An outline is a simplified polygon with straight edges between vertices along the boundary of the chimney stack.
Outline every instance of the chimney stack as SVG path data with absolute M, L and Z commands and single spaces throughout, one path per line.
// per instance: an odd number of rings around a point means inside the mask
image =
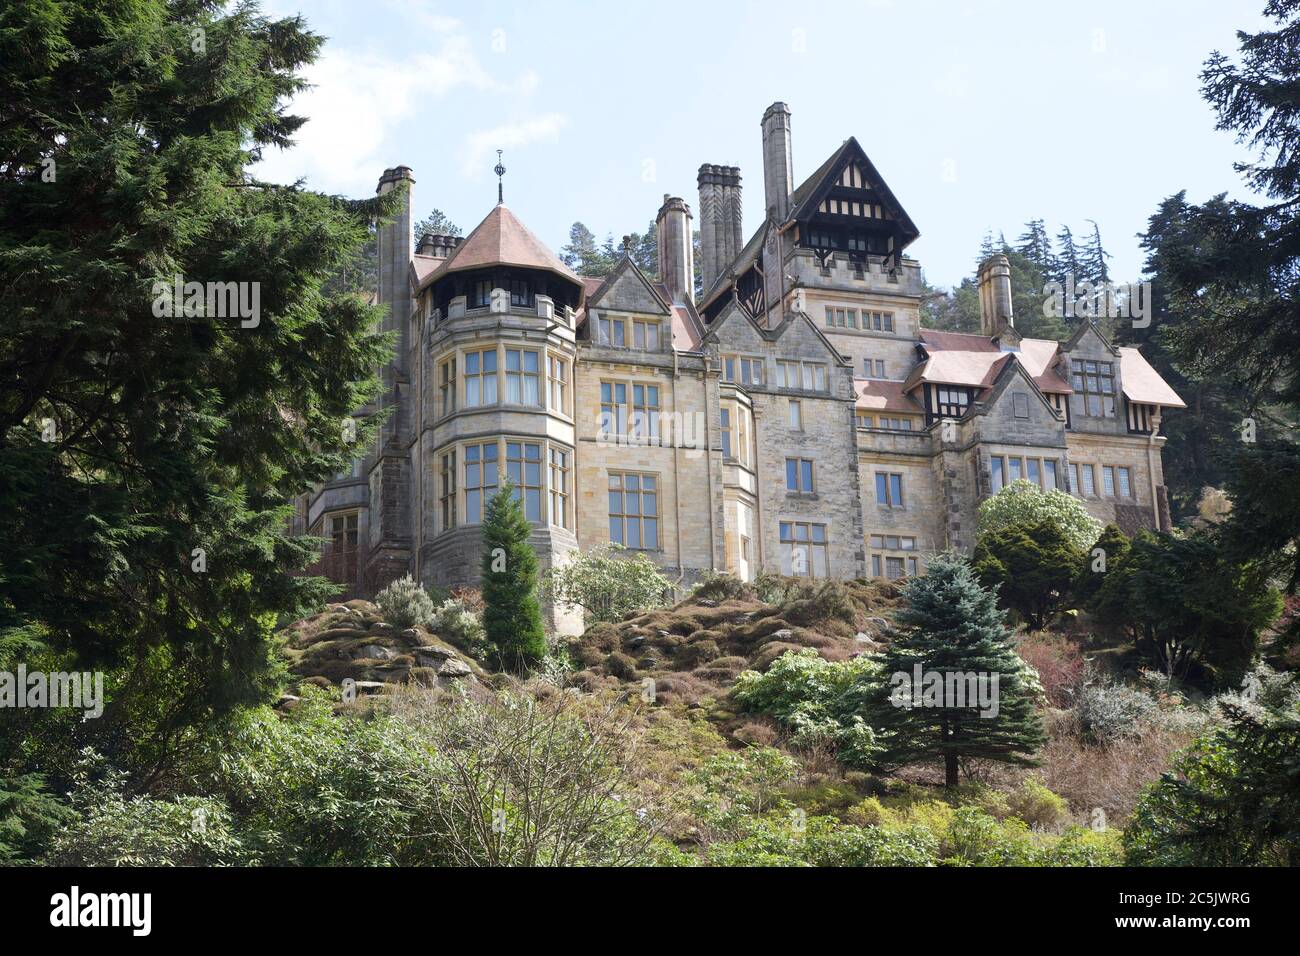
M 702 286 L 707 293 L 721 273 L 732 264 L 743 246 L 742 225 L 741 179 L 739 167 L 703 164 L 698 171 Z
M 789 211 L 789 200 L 792 188 L 791 114 L 787 105 L 781 101 L 770 105 L 762 117 L 762 136 L 764 172 L 765 205 L 768 212 L 773 214 L 777 223 L 784 223 Z
M 383 195 L 395 189 L 405 187 L 400 207 L 391 218 L 380 223 L 377 233 L 378 261 L 378 302 L 390 308 L 382 323 L 383 332 L 394 331 L 399 336 L 393 365 L 404 374 L 407 365 L 409 319 L 412 307 L 409 273 L 413 244 L 413 228 L 411 193 L 415 182 L 411 168 L 404 166 L 384 170 L 378 184 L 377 193 Z
M 461 237 L 439 234 L 425 233 L 421 238 L 416 250 L 416 254 L 442 259 L 449 257 L 461 240 Z
M 656 231 L 659 275 L 674 305 L 694 300 L 694 276 L 691 213 L 688 205 L 680 198 L 665 194 L 663 203 L 656 217 Z
M 1014 329 L 1014 323 L 1009 260 L 1004 253 L 996 253 L 981 263 L 978 272 L 978 291 L 980 306 L 982 334 L 989 337 L 998 336 L 1006 326 Z

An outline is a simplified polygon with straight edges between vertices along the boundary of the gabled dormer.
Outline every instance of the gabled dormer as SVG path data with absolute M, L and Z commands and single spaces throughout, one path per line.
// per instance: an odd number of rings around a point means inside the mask
M 852 264 L 864 263 L 869 256 L 885 259 L 889 268 L 897 270 L 903 249 L 919 237 L 919 231 L 855 138 L 850 137 L 792 194 L 790 219 L 797 223 L 797 245 L 812 250 L 823 264 L 835 253 L 844 253 Z

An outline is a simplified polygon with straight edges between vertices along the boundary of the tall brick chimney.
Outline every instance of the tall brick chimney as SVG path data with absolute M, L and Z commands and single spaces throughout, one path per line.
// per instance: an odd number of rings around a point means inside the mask
M 1011 283 L 1009 259 L 1004 253 L 996 253 L 981 263 L 977 274 L 982 334 L 991 337 L 998 335 L 1006 326 L 1014 329 Z
M 665 194 L 663 203 L 656 217 L 656 227 L 659 277 L 668 290 L 673 303 L 678 304 L 694 300 L 694 276 L 691 213 L 688 205 L 680 198 Z
M 702 164 L 698 173 L 702 286 L 707 291 L 721 274 L 733 262 L 743 246 L 741 174 L 738 167 Z
M 764 174 L 765 208 L 770 213 L 774 213 L 777 223 L 783 223 L 789 212 L 789 200 L 792 188 L 791 112 L 784 102 L 777 102 L 769 106 L 762 117 L 762 135 Z

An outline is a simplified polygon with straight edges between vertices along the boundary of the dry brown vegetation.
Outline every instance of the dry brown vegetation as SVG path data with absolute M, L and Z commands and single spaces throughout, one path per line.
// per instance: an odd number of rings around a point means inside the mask
M 829 582 L 815 585 L 793 580 L 781 583 L 780 603 L 764 603 L 752 588 L 731 583 L 705 587 L 678 605 L 634 615 L 621 622 L 593 626 L 570 649 L 580 669 L 571 679 L 580 689 L 595 690 L 653 678 L 657 700 L 695 705 L 719 696 L 745 668 L 762 670 L 788 650 L 812 646 L 827 660 L 839 661 L 877 648 L 888 639 L 890 614 L 900 599 L 897 586 L 883 582 Z

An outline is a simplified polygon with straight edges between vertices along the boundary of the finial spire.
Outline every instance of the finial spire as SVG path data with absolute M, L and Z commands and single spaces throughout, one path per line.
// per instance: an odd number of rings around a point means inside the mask
M 624 235 L 622 238 L 622 244 L 624 255 L 630 258 L 631 252 L 631 248 L 633 240 L 631 235 Z
M 498 175 L 498 203 L 503 205 L 503 183 L 502 179 L 507 169 L 502 164 L 501 159 L 503 150 L 497 149 L 498 158 L 498 162 L 493 171 Z

